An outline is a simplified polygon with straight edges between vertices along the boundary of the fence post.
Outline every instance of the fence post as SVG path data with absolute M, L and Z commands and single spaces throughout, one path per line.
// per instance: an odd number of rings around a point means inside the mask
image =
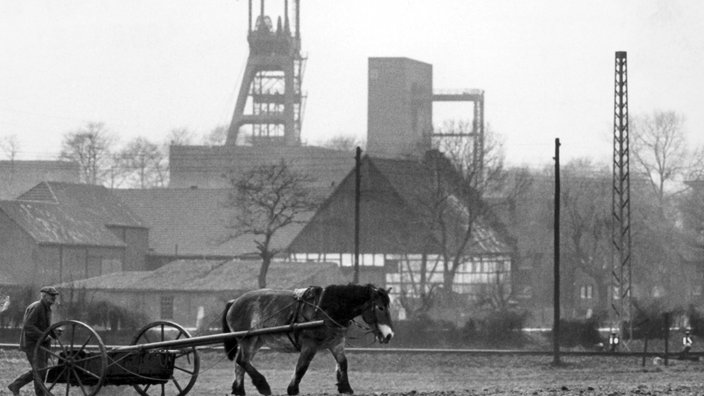
M 668 312 L 664 313 L 664 330 L 665 336 L 664 334 L 665 342 L 665 354 L 664 363 L 666 367 L 668 364 L 669 356 L 669 337 L 670 335 L 669 332 L 670 314 L 671 313 Z

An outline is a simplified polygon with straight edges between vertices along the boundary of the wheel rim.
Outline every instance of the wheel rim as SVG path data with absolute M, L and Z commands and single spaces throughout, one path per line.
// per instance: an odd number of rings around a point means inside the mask
M 53 395 L 76 395 L 92 396 L 97 394 L 105 379 L 107 368 L 107 353 L 101 338 L 94 330 L 84 323 L 70 320 L 56 323 L 43 333 L 38 342 L 33 354 L 33 364 L 37 368 L 44 353 L 47 357 L 47 363 L 45 369 L 34 370 L 34 375 L 45 393 Z M 49 335 L 59 328 L 63 328 L 63 333 L 55 342 L 54 348 L 50 347 L 52 339 Z
M 187 394 L 195 384 L 198 375 L 200 362 L 196 347 L 186 347 L 172 350 L 176 351 L 174 365 L 174 370 L 173 374 L 167 383 L 154 385 L 134 385 L 134 387 L 140 395 L 146 396 L 163 395 L 175 395 L 182 396 Z M 149 324 L 138 331 L 132 342 L 133 345 L 187 338 L 192 337 L 188 331 L 181 326 L 175 323 L 167 321 L 158 321 Z

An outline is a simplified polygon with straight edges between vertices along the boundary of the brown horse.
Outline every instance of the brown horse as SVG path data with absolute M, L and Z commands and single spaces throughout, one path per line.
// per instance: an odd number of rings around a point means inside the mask
M 271 389 L 265 378 L 251 363 L 257 351 L 265 345 L 276 351 L 300 353 L 293 377 L 287 389 L 288 395 L 298 395 L 300 382 L 317 351 L 328 348 L 337 362 L 336 372 L 338 392 L 352 394 L 347 374 L 347 361 L 344 351 L 346 331 L 354 318 L 360 315 L 381 343 L 388 343 L 394 335 L 389 309 L 390 300 L 387 291 L 370 285 L 363 286 L 350 284 L 311 288 L 291 291 L 263 289 L 249 292 L 227 303 L 223 316 L 223 332 L 227 332 L 278 326 L 315 320 L 324 320 L 325 324 L 321 327 L 299 330 L 291 333 L 259 335 L 225 341 L 225 350 L 230 360 L 235 359 L 235 378 L 232 385 L 232 394 L 245 396 L 244 383 L 244 372 L 248 374 L 261 395 L 271 395 Z

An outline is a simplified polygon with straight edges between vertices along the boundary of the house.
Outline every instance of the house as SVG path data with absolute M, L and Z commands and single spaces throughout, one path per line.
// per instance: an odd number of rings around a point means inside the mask
M 107 189 L 101 186 L 54 182 L 41 182 L 15 200 L 0 201 L 0 268 L 19 283 L 38 286 L 42 284 L 58 283 L 97 276 L 113 272 L 143 270 L 147 251 L 148 231 L 139 217 Z
M 163 266 L 153 271 L 134 271 L 108 274 L 98 277 L 70 282 L 57 285 L 62 293 L 62 298 L 68 295 L 80 296 L 91 301 L 108 301 L 118 306 L 129 307 L 130 311 L 142 314 L 147 321 L 164 320 L 171 320 L 188 327 L 196 327 L 199 320 L 204 327 L 217 327 L 226 302 L 248 291 L 258 289 L 258 276 L 261 263 L 257 261 L 217 260 L 179 260 Z M 317 285 L 342 284 L 349 282 L 336 265 L 329 263 L 313 263 L 295 264 L 276 262 L 268 269 L 267 286 L 274 289 L 291 289 Z
M 230 259 L 234 257 L 257 257 L 256 241 L 259 237 L 249 234 L 241 235 L 231 238 L 235 230 L 229 226 L 236 212 L 234 208 L 228 208 L 226 204 L 231 189 L 175 188 L 167 189 L 137 189 L 113 190 L 114 194 L 129 206 L 132 211 L 138 215 L 149 228 L 149 253 L 147 259 L 149 269 L 155 269 L 169 262 L 180 259 Z M 298 221 L 280 229 L 275 234 L 271 244 L 274 249 L 281 250 L 288 246 L 313 213 L 299 215 Z M 324 195 L 329 188 L 315 190 Z
M 441 262 L 443 254 L 460 250 L 460 262 L 451 289 L 458 294 L 474 298 L 486 292 L 498 282 L 510 290 L 512 249 L 507 239 L 488 212 L 475 219 L 470 241 L 461 249 L 461 223 L 466 222 L 471 215 L 459 190 L 440 198 L 435 195 L 437 185 L 448 183 L 452 186 L 453 174 L 449 167 L 433 168 L 418 160 L 386 159 L 365 156 L 361 161 L 360 234 L 359 247 L 360 279 L 392 288 L 392 297 L 405 296 L 414 298 L 443 283 L 444 277 Z M 344 179 L 288 247 L 289 260 L 296 262 L 322 261 L 336 263 L 350 273 L 354 263 L 355 241 L 355 173 L 353 169 Z M 429 208 L 443 204 L 443 212 L 431 213 Z M 438 220 L 438 213 L 447 229 L 432 220 Z

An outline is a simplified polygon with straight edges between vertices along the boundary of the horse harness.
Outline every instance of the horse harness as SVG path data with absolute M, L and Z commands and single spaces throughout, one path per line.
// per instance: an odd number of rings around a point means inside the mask
M 289 319 L 289 325 L 293 326 L 298 320 L 299 315 L 302 315 L 303 308 L 307 305 L 315 306 L 314 315 L 321 310 L 321 305 L 325 292 L 325 288 L 318 286 L 311 286 L 307 288 L 295 289 L 294 291 L 294 295 L 296 307 L 293 311 Z M 301 352 L 301 346 L 297 341 L 297 335 L 301 330 L 286 332 L 287 336 L 297 351 Z M 313 319 L 308 319 L 304 318 L 304 320 L 311 320 Z

